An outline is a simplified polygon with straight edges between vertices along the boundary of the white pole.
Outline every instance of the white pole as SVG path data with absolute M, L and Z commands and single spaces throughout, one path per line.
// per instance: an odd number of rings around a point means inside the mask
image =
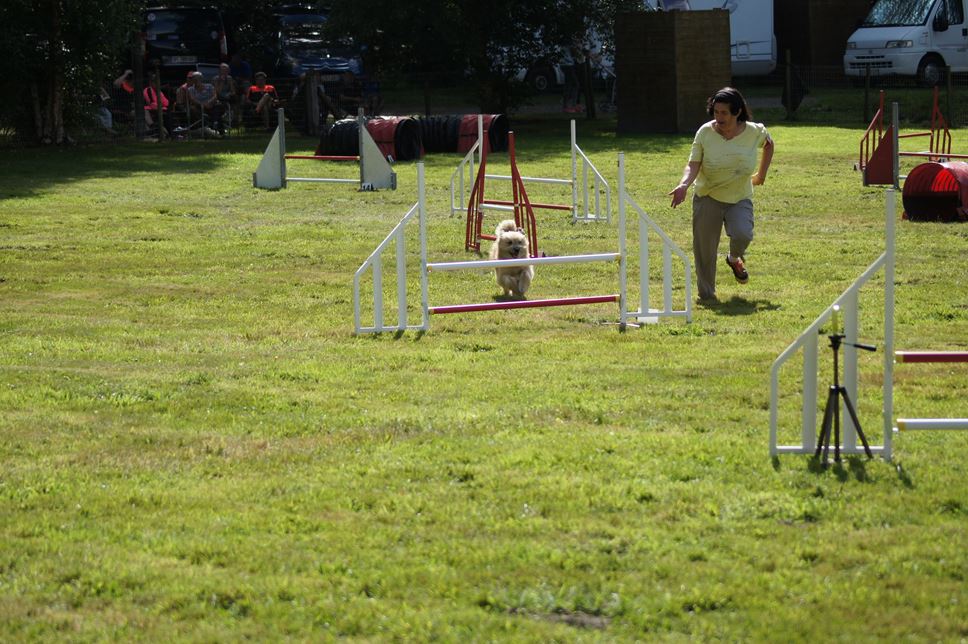
M 365 181 L 365 173 L 364 169 L 365 163 L 364 138 L 365 118 L 363 114 L 363 109 L 361 106 L 358 110 L 357 120 L 358 128 L 358 143 L 359 165 L 359 185 L 362 189 Z
M 468 270 L 535 265 L 558 264 L 572 264 L 605 261 L 614 261 L 620 259 L 620 253 L 597 253 L 592 254 L 565 256 L 554 256 L 513 259 L 479 260 L 433 263 L 427 263 L 428 271 L 445 271 Z
M 279 108 L 277 112 L 278 122 L 277 128 L 279 133 L 279 160 L 281 171 L 281 188 L 287 188 L 287 175 L 285 155 L 286 155 L 285 121 L 283 108 Z
M 892 456 L 893 424 L 893 381 L 894 359 L 895 268 L 896 204 L 897 192 L 893 189 L 889 189 L 886 194 L 885 257 L 884 341 L 883 412 L 883 459 L 890 462 Z
M 620 264 L 619 276 L 620 312 L 620 324 L 625 324 L 627 311 L 626 297 L 627 281 L 626 223 L 625 174 L 624 153 L 619 151 L 618 156 L 618 211 L 619 223 L 618 227 Z
M 396 248 L 397 272 L 397 286 L 398 318 L 397 323 L 398 329 L 403 330 L 407 329 L 407 295 L 406 272 L 406 254 L 404 230 L 402 226 L 398 232 Z
M 573 203 L 572 212 L 573 222 L 577 221 L 578 215 L 578 202 L 577 179 L 577 150 L 576 123 L 573 118 L 570 122 L 571 150 L 571 169 L 572 197 Z
M 853 289 L 845 298 L 841 306 L 843 313 L 843 332 L 847 343 L 844 347 L 844 364 L 843 385 L 850 399 L 856 403 L 859 403 L 858 390 L 858 349 L 852 344 L 859 341 L 859 300 L 858 295 L 859 289 Z M 841 402 L 841 417 L 844 421 L 843 426 L 843 448 L 850 452 L 856 450 L 857 442 L 856 428 L 845 404 Z
M 383 301 L 382 274 L 382 255 L 377 255 L 372 262 L 373 273 L 374 303 L 375 330 L 380 333 L 384 328 Z
M 425 330 L 429 328 L 429 305 L 428 286 L 427 253 L 426 208 L 425 183 L 425 168 L 423 162 L 418 162 L 417 167 L 418 199 L 418 220 L 419 224 L 421 281 L 421 302 L 422 312 L 421 329 Z
M 900 189 L 899 183 L 900 181 L 899 156 L 899 113 L 898 102 L 892 103 L 892 144 L 893 148 L 892 173 L 893 186 L 895 190 Z

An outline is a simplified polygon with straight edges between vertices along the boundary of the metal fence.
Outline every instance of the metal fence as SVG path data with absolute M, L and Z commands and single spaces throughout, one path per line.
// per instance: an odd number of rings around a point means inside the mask
M 780 64 L 774 73 L 765 77 L 732 79 L 749 99 L 756 118 L 770 123 L 779 120 L 808 123 L 828 123 L 846 127 L 862 127 L 867 125 L 878 108 L 880 93 L 884 92 L 886 103 L 899 102 L 902 123 L 927 124 L 931 114 L 933 90 L 910 77 L 869 75 L 858 77 L 846 77 L 841 66 L 797 66 Z M 138 124 L 132 110 L 108 104 L 73 105 L 66 126 L 71 142 L 126 144 L 141 140 L 171 143 L 210 136 L 190 115 L 179 113 L 175 105 L 175 88 L 166 88 L 172 110 L 171 126 L 164 131 Z M 315 137 L 323 123 L 333 119 L 312 90 L 314 79 L 272 79 L 291 127 Z M 968 126 L 968 75 L 944 73 L 939 83 L 939 105 L 951 128 Z M 413 87 L 395 86 L 393 90 L 409 97 L 405 105 L 389 100 L 387 113 L 438 111 L 445 106 L 443 97 L 453 93 L 454 87 L 436 87 L 425 81 L 413 81 Z M 226 129 L 226 138 L 251 137 L 265 138 L 274 124 L 253 117 L 240 102 L 234 105 L 233 121 Z M 35 145 L 37 141 L 31 127 L 12 128 L 0 126 L 0 147 Z M 557 109 L 557 102 L 552 100 L 526 103 L 528 112 L 540 111 L 543 103 Z M 599 117 L 614 118 L 614 113 L 606 112 Z M 617 79 L 617 86 L 621 92 L 621 79 Z

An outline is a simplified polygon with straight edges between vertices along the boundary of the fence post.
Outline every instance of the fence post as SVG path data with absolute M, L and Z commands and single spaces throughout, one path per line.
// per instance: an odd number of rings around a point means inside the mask
M 949 122 L 949 127 L 954 127 L 956 126 L 953 120 L 953 115 L 951 110 L 952 78 L 951 67 L 947 66 L 945 71 L 946 83 L 946 105 L 945 114 L 947 115 Z
M 785 49 L 785 59 L 786 63 L 785 70 L 785 94 L 787 98 L 786 115 L 786 120 L 791 120 L 793 117 L 793 111 L 790 106 L 793 104 L 792 95 L 792 77 L 791 56 L 790 49 Z
M 870 77 L 870 63 L 865 64 L 864 98 L 863 117 L 863 122 L 868 124 L 870 120 L 869 107 Z
M 320 122 L 318 89 L 319 85 L 319 74 L 318 70 L 310 70 L 307 74 L 305 79 L 306 105 L 306 115 L 307 133 L 313 136 L 319 136 L 319 122 Z

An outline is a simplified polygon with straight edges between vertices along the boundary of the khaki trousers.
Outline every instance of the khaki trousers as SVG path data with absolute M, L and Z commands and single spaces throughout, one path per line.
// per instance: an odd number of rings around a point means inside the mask
M 730 255 L 734 257 L 742 257 L 753 238 L 754 217 L 752 201 L 748 199 L 732 204 L 720 202 L 710 197 L 693 196 L 693 247 L 699 297 L 704 299 L 715 297 L 715 284 L 719 244 L 723 226 L 730 240 Z

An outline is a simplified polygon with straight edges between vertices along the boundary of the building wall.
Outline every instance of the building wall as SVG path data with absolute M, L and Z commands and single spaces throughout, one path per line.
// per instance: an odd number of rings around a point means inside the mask
M 618 123 L 618 133 L 691 132 L 708 119 L 705 109 L 706 99 L 718 89 L 731 83 L 729 13 L 722 10 L 705 11 L 639 12 L 619 15 L 615 25 Z
M 778 62 L 786 63 L 786 50 L 790 51 L 792 63 L 801 66 L 841 66 L 847 40 L 858 24 L 867 14 L 872 4 L 871 0 L 774 0 L 774 28 L 778 49 Z

